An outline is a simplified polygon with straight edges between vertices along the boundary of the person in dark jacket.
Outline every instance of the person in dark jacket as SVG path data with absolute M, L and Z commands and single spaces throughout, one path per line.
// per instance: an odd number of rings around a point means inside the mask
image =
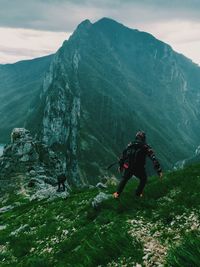
M 58 188 L 57 190 L 58 192 L 65 191 L 65 182 L 67 179 L 66 175 L 63 173 L 57 176 Z M 61 188 L 62 185 L 62 190 Z
M 136 190 L 136 196 L 141 197 L 143 196 L 143 191 L 147 181 L 147 177 L 145 168 L 146 158 L 147 156 L 152 160 L 154 168 L 157 172 L 161 179 L 163 175 L 161 167 L 152 149 L 146 142 L 146 136 L 144 132 L 139 130 L 136 134 L 135 141 L 132 143 L 128 144 L 127 148 L 123 151 L 121 158 L 120 156 L 119 165 L 119 171 L 123 173 L 122 178 L 118 186 L 117 191 L 113 194 L 114 198 L 118 198 L 122 192 L 125 186 L 128 181 L 133 175 L 137 177 L 139 180 L 139 184 Z

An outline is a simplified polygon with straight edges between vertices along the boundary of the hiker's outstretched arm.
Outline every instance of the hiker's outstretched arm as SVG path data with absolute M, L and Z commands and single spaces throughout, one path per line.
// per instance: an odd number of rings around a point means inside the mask
M 160 177 L 162 177 L 162 170 L 159 162 L 156 157 L 152 148 L 148 145 L 145 146 L 146 150 L 146 153 L 148 157 L 152 160 L 154 168 L 157 172 Z

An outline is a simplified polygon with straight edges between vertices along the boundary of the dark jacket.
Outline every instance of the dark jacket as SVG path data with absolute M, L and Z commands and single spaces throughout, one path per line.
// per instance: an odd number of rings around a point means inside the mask
M 139 171 L 145 169 L 146 159 L 147 156 L 152 160 L 154 168 L 158 174 L 162 171 L 159 163 L 155 156 L 155 155 L 150 145 L 149 145 L 144 142 L 138 141 L 133 142 L 135 143 L 130 143 L 127 147 L 123 152 L 121 156 L 119 161 L 120 169 L 129 169 L 134 172 L 135 171 Z
M 58 183 L 64 183 L 65 182 L 67 178 L 65 174 L 63 173 L 59 175 L 58 174 L 57 179 Z

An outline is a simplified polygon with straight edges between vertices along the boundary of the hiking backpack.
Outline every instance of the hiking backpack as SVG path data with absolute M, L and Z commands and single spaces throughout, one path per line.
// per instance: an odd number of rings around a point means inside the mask
M 141 152 L 144 154 L 142 151 L 144 149 L 144 145 L 142 144 L 135 143 L 128 145 L 128 146 L 123 152 L 122 157 L 121 157 L 119 162 L 120 166 L 121 169 L 136 168 L 138 163 L 140 160 L 140 156 Z

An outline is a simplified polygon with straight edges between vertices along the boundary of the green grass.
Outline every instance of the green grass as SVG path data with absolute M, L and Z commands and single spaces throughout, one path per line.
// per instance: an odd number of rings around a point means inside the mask
M 186 266 L 184 267 L 199 267 L 200 265 L 200 233 L 198 232 L 191 232 L 185 236 L 180 244 L 171 248 L 168 254 L 166 267 L 167 266 L 180 267 Z
M 129 257 L 134 250 L 136 260 L 141 261 L 142 251 L 142 247 L 137 241 L 132 239 L 127 233 L 127 229 L 124 228 L 124 225 L 118 224 L 106 225 L 102 225 L 102 227 L 97 224 L 87 226 L 83 228 L 66 241 L 62 243 L 56 256 L 57 260 L 61 259 L 61 260 L 58 266 L 87 266 L 89 267 L 96 266 L 99 264 L 103 265 L 109 262 L 109 261 L 117 259 L 121 257 Z M 65 263 L 69 262 L 69 264 Z
M 98 193 L 98 189 L 76 190 L 66 199 L 57 199 L 50 202 L 46 200 L 29 202 L 19 195 L 12 195 L 4 205 L 11 204 L 11 200 L 22 204 L 12 210 L 0 215 L 0 225 L 5 225 L 8 227 L 1 231 L 0 246 L 3 248 L 0 257 L 2 267 L 7 266 L 28 267 L 49 266 L 62 267 L 60 266 L 91 267 L 96 266 L 100 264 L 104 266 L 113 261 L 118 263 L 122 261 L 129 266 L 134 263 L 142 263 L 143 251 L 143 243 L 129 234 L 130 226 L 127 222 L 129 219 L 142 218 L 146 223 L 150 222 L 156 226 L 151 229 L 152 234 L 159 229 L 156 223 L 160 222 L 166 230 L 176 217 L 192 209 L 199 210 L 200 204 L 200 181 L 199 177 L 200 169 L 200 165 L 193 165 L 183 170 L 166 174 L 162 182 L 156 177 L 151 177 L 145 189 L 145 198 L 139 199 L 134 196 L 134 192 L 137 185 L 137 181 L 133 179 L 127 185 L 119 200 L 111 199 L 105 201 L 99 209 L 92 209 L 91 202 Z M 171 249 L 167 257 L 168 262 L 171 262 L 174 256 L 182 259 L 182 254 L 189 256 L 186 252 L 188 246 L 199 240 L 197 233 L 194 238 L 189 237 L 179 247 Z M 173 234 L 163 231 L 160 237 L 160 242 L 164 242 L 169 238 L 173 238 Z M 10 234 L 24 225 L 27 225 L 24 229 L 13 235 Z M 111 193 L 115 191 L 115 187 L 110 187 L 104 192 Z M 195 252 L 195 260 L 200 262 L 200 256 Z M 183 253 L 178 256 L 181 249 L 178 248 L 182 248 Z M 165 266 L 181 266 L 181 265 L 168 265 Z

